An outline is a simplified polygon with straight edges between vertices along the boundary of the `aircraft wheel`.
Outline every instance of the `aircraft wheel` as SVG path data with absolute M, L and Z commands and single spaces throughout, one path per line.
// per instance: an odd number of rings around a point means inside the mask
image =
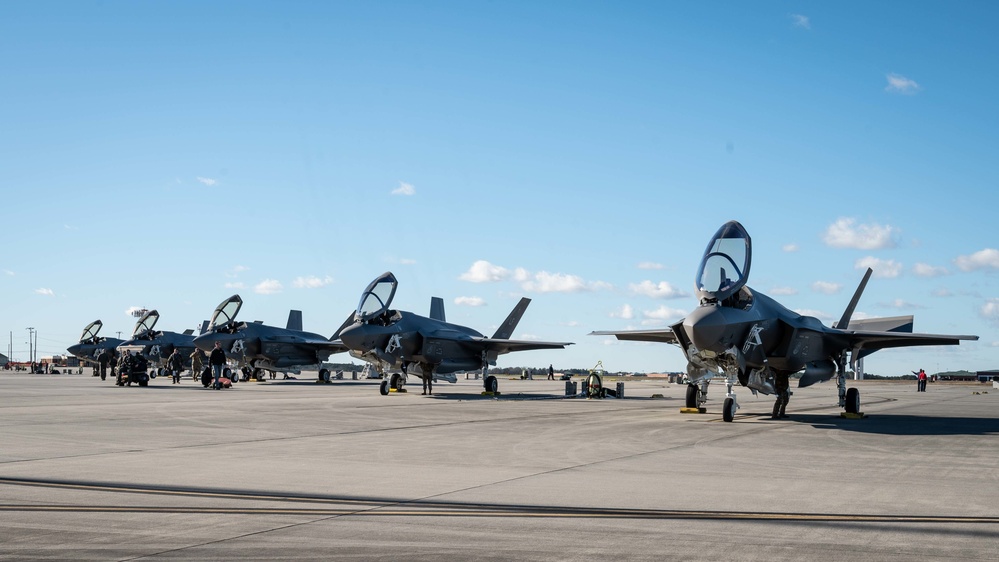
M 487 375 L 484 380 L 484 387 L 486 392 L 490 392 L 495 393 L 498 389 L 498 382 L 495 376 L 491 375 Z
M 724 400 L 723 411 L 723 421 L 728 422 L 732 422 L 736 411 L 736 405 L 735 401 L 731 398 L 727 398 Z
M 230 378 L 231 380 L 232 370 L 227 367 L 225 367 L 222 372 L 222 376 L 226 378 Z
M 264 380 L 264 371 L 261 369 L 254 369 L 253 372 L 253 377 L 257 380 L 259 381 Z
M 402 382 L 401 381 L 402 377 L 397 373 L 391 375 L 390 382 L 390 388 L 397 390 L 400 390 L 402 386 Z
M 847 388 L 845 407 L 846 413 L 856 414 L 860 412 L 860 391 L 856 388 Z
M 164 373 L 165 369 L 161 367 L 162 368 L 158 368 L 155 370 L 156 376 L 162 376 Z M 154 378 L 156 377 L 151 377 Z
M 157 375 L 156 371 L 155 369 L 151 369 L 148 374 L 149 378 L 151 379 L 155 379 Z
M 389 394 L 389 384 L 390 384 L 388 380 L 382 380 L 380 384 L 380 394 L 384 396 Z
M 686 392 L 686 408 L 697 408 L 698 406 L 697 401 L 698 389 L 697 385 L 692 384 L 688 384 Z
M 319 371 L 319 380 L 323 382 L 328 383 L 330 382 L 330 372 L 329 370 L 324 368 Z

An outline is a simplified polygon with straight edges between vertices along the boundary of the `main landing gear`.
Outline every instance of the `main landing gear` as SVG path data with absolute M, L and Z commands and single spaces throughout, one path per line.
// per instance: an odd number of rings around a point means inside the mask
M 686 391 L 685 407 L 680 411 L 683 413 L 704 413 L 707 409 L 703 406 L 707 399 L 707 394 L 709 383 L 708 379 L 698 383 L 688 383 Z

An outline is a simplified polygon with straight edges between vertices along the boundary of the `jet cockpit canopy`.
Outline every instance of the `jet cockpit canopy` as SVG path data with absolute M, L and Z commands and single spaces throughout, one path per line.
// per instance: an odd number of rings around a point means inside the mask
M 237 294 L 225 300 L 217 306 L 212 316 L 207 329 L 209 332 L 233 322 L 242 304 L 242 298 Z
M 92 322 L 85 327 L 82 333 L 81 337 L 79 341 L 84 342 L 94 340 L 96 340 L 97 335 L 102 327 L 102 320 L 97 320 Z
M 150 310 L 143 315 L 136 324 L 132 334 L 133 339 L 143 336 L 152 332 L 153 329 L 159 318 L 159 313 L 155 310 Z
M 355 314 L 355 321 L 364 322 L 382 315 L 388 311 L 397 288 L 398 281 L 391 272 L 385 272 L 369 284 L 362 295 Z
M 747 283 L 751 262 L 751 239 L 742 225 L 736 221 L 729 221 L 718 230 L 707 246 L 696 276 L 696 285 L 698 296 L 702 302 L 711 301 L 721 302 L 739 291 Z

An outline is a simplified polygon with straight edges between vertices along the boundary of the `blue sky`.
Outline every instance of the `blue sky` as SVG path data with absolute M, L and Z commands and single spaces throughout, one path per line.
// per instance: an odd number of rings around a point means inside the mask
M 306 329 L 331 334 L 352 311 L 365 284 L 388 269 L 401 280 L 394 307 L 427 313 L 431 295 L 445 298 L 449 319 L 490 334 L 522 295 L 534 299 L 514 337 L 576 342 L 569 350 L 504 355 L 499 366 L 589 367 L 600 359 L 609 370 L 682 370 L 685 359 L 671 346 L 619 342 L 585 335 L 593 330 L 665 326 L 696 307 L 692 280 L 705 243 L 724 221 L 739 219 L 754 238 L 751 286 L 828 323 L 839 317 L 868 263 L 877 271 L 857 309 L 862 316 L 915 315 L 915 331 L 979 335 L 981 341 L 955 347 L 882 351 L 867 359 L 866 371 L 887 375 L 925 369 L 999 369 L 999 191 L 996 180 L 998 8 L 989 3 L 747 2 L 0 2 L 0 88 L 0 184 L 3 202 L 0 325 L 5 341 L 13 331 L 14 357 L 27 357 L 27 326 L 38 328 L 41 353 L 63 353 L 89 321 L 101 318 L 107 335 L 131 333 L 133 306 L 159 309 L 161 330 L 191 329 L 233 292 L 245 298 L 240 318 L 283 324 L 290 308 L 303 309 Z

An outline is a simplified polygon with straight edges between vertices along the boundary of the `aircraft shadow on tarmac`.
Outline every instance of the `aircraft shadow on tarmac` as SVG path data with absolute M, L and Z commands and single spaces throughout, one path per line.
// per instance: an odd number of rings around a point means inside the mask
M 818 414 L 797 414 L 791 416 L 789 421 L 810 424 L 817 428 L 862 433 L 905 436 L 960 435 L 978 435 L 999 434 L 999 419 L 974 417 L 952 416 L 928 416 L 876 414 L 864 419 L 846 419 Z

